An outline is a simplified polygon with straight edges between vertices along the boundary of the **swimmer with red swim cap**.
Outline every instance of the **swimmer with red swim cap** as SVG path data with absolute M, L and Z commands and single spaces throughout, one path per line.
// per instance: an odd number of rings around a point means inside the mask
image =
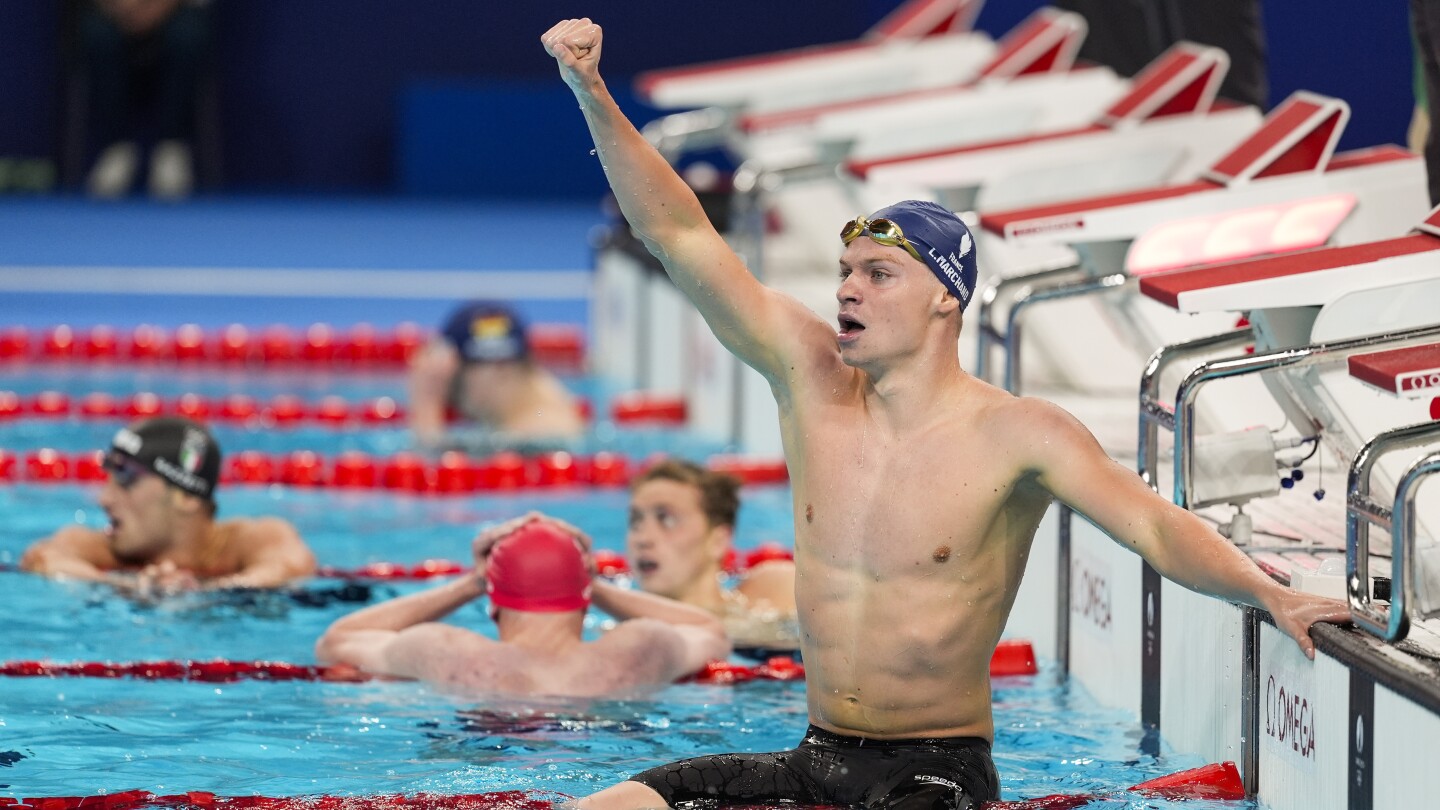
M 221 471 L 221 451 L 212 434 L 200 423 L 181 417 L 156 417 L 120 429 L 103 459 L 106 479 L 97 500 L 109 523 L 103 530 L 80 525 L 67 526 L 29 547 L 20 560 L 22 569 L 50 576 L 109 583 L 139 594 L 152 595 L 197 588 L 275 587 L 312 574 L 316 560 L 289 522 L 274 517 L 217 519 L 215 494 Z
M 475 569 L 452 582 L 360 610 L 333 623 L 315 645 L 321 663 L 350 665 L 372 674 L 420 680 L 469 692 L 583 697 L 613 695 L 671 683 L 730 653 L 721 622 L 701 609 L 649 594 L 621 589 L 596 578 L 587 536 L 566 524 L 533 513 L 482 532 L 473 542 Z M 498 630 L 498 640 L 438 620 L 471 601 L 487 596 Z M 593 642 L 582 639 L 584 616 L 591 604 L 622 621 Z
M 905 201 L 838 225 L 838 320 L 828 324 L 796 299 L 762 285 L 713 225 L 684 181 L 623 115 L 599 74 L 604 33 L 590 18 L 559 22 L 540 38 L 576 99 L 624 217 L 727 349 L 766 378 L 776 399 L 794 506 L 795 587 L 811 729 L 792 752 L 708 756 L 652 769 L 578 802 L 585 809 L 655 808 L 697 800 L 716 805 L 776 802 L 873 807 L 975 807 L 998 797 L 999 783 L 989 750 L 994 734 L 988 666 L 1016 597 L 1037 527 L 1053 500 L 1066 503 L 1169 578 L 1190 589 L 1262 609 L 1309 655 L 1315 651 L 1308 629 L 1318 621 L 1347 621 L 1345 603 L 1291 590 L 1275 582 L 1203 520 L 1157 495 L 1132 471 L 1109 458 L 1084 426 L 1052 402 L 1013 396 L 965 373 L 956 353 L 965 307 L 975 298 L 978 246 L 960 217 L 932 202 Z

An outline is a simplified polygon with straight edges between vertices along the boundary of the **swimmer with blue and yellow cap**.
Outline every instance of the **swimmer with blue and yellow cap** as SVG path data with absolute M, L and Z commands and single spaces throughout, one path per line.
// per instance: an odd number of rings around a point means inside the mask
M 472 301 L 459 306 L 446 321 L 437 337 L 412 360 L 409 377 L 410 401 L 408 407 L 410 425 L 419 444 L 439 447 L 455 437 L 447 430 L 448 414 L 452 411 L 504 440 L 518 442 L 571 439 L 581 435 L 585 426 L 579 404 L 554 375 L 534 362 L 528 349 L 526 326 L 514 310 L 496 302 Z
M 975 298 L 977 244 L 958 216 L 932 203 L 905 201 L 842 225 L 835 326 L 794 299 L 761 284 L 712 225 L 685 182 L 622 114 L 598 73 L 604 34 L 590 19 L 559 22 L 542 36 L 542 44 L 577 99 L 615 197 L 626 219 L 726 347 L 768 380 L 777 403 L 794 508 L 795 586 L 810 728 L 795 750 L 707 756 L 655 768 L 579 801 L 586 810 L 662 807 L 699 800 L 718 806 L 783 802 L 874 808 L 974 808 L 999 797 L 999 783 L 990 750 L 994 734 L 988 666 L 1017 595 L 1036 529 L 1053 500 L 1068 504 L 1174 581 L 1190 589 L 1266 610 L 1307 656 L 1315 652 L 1309 629 L 1315 622 L 1348 620 L 1346 604 L 1280 586 L 1201 519 L 1156 494 L 1130 470 L 1111 459 L 1078 420 L 1050 402 L 1015 396 L 966 374 L 956 351 L 965 309 Z

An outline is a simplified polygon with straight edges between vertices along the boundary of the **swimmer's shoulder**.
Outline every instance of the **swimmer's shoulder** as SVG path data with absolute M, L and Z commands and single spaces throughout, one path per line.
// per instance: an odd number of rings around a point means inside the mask
M 622 621 L 600 638 L 587 644 L 588 652 L 597 668 L 611 667 L 641 675 L 649 673 L 663 673 L 675 668 L 683 657 L 683 640 L 680 632 L 675 626 L 657 619 L 643 617 Z
M 1077 418 L 1059 405 L 1039 397 L 1010 397 L 993 402 L 980 422 L 980 426 L 992 440 L 999 443 L 998 450 L 1024 468 L 1032 471 L 1041 469 L 1077 453 L 1101 452 L 1097 440 Z
M 302 542 L 296 529 L 288 520 L 274 516 L 231 518 L 216 522 L 215 531 L 229 542 L 256 543 L 283 543 Z
M 313 555 L 292 523 L 282 518 L 271 516 L 232 518 L 217 522 L 214 530 L 218 541 L 217 545 L 226 553 L 242 561 L 252 561 L 258 556 L 283 555 L 292 560 L 298 574 L 312 572 L 315 564 Z
M 100 569 L 107 570 L 119 567 L 119 563 L 111 551 L 106 535 L 98 530 L 73 523 L 59 529 L 49 536 L 35 542 L 22 554 L 20 563 L 22 570 L 36 570 L 44 567 L 44 558 L 53 554 L 82 560 Z
M 734 587 L 734 591 L 743 596 L 748 604 L 758 609 L 770 608 L 785 613 L 793 614 L 795 610 L 794 600 L 795 564 L 789 560 L 768 560 L 748 569 Z

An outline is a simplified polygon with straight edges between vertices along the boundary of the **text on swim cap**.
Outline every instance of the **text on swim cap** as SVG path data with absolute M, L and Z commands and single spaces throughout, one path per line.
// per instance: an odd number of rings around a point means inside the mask
M 116 433 L 112 443 L 115 447 L 123 452 L 132 456 L 138 455 L 141 451 L 143 442 L 140 436 L 127 428 L 123 428 Z
M 968 301 L 971 296 L 971 291 L 954 265 L 959 264 L 959 258 L 953 254 L 949 257 L 937 253 L 934 248 L 929 248 L 928 254 L 942 270 L 953 289 L 957 290 L 964 301 Z

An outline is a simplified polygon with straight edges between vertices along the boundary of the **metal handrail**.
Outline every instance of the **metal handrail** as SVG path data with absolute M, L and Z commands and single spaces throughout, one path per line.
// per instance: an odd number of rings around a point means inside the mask
M 1425 422 L 1384 432 L 1373 438 L 1361 448 L 1350 468 L 1347 491 L 1346 576 L 1347 597 L 1355 623 L 1371 633 L 1389 642 L 1401 641 L 1409 631 L 1408 606 L 1414 602 L 1414 578 L 1413 561 L 1415 538 L 1414 502 L 1419 485 L 1425 478 L 1440 472 L 1440 452 L 1424 456 L 1410 466 L 1397 484 L 1394 500 L 1390 508 L 1375 502 L 1370 496 L 1372 471 L 1379 458 L 1386 453 L 1428 444 L 1440 439 L 1440 422 Z M 1369 531 L 1371 524 L 1389 530 L 1392 540 L 1390 605 L 1385 611 L 1373 607 L 1370 590 Z
M 710 107 L 661 116 L 646 124 L 641 130 L 642 135 L 672 164 L 687 151 L 712 148 L 724 144 L 729 133 L 731 114 L 722 107 Z
M 999 298 L 1017 288 L 1023 291 L 1037 282 L 1047 281 L 1062 276 L 1072 276 L 1081 269 L 1079 264 L 1068 264 L 1062 267 L 1048 269 L 1004 279 L 981 288 L 978 298 L 977 325 L 977 358 L 973 373 L 979 379 L 988 381 L 990 350 L 995 343 L 1005 344 L 1007 337 L 994 323 L 993 311 Z M 1012 296 L 1005 300 L 1013 300 Z
M 1174 430 L 1174 411 L 1161 402 L 1159 390 L 1162 374 L 1174 364 L 1186 359 L 1253 342 L 1255 336 L 1252 328 L 1247 327 L 1215 335 L 1162 347 L 1149 358 L 1141 377 L 1139 400 L 1139 433 L 1137 445 L 1137 470 L 1144 482 L 1158 492 L 1158 479 L 1155 473 L 1158 463 L 1158 429 Z
M 1020 342 L 1023 335 L 1021 317 L 1033 306 L 1041 303 L 1101 293 L 1124 287 L 1132 278 L 1124 273 L 1115 273 L 1099 278 L 1047 287 L 1037 290 L 1032 287 L 1025 288 L 1016 296 L 1007 314 L 1006 334 L 1002 345 L 1006 361 L 1003 386 L 1006 391 L 1020 396 L 1021 349 Z
M 1323 344 L 1318 344 L 1237 358 L 1222 359 L 1201 364 L 1186 375 L 1177 390 L 1174 409 L 1174 502 L 1183 508 L 1189 508 L 1193 495 L 1193 463 L 1195 432 L 1195 403 L 1201 389 L 1209 383 L 1221 379 L 1283 368 L 1299 369 L 1337 361 L 1381 347 L 1399 348 L 1431 342 L 1440 337 L 1440 323 L 1428 326 Z

